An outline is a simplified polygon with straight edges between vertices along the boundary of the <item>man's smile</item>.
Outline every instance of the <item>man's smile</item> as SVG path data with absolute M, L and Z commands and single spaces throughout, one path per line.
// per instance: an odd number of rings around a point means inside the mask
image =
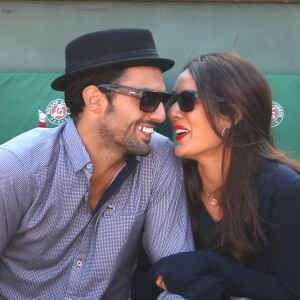
M 148 135 L 150 135 L 154 132 L 154 128 L 152 127 L 142 126 L 138 126 L 138 129 L 142 132 Z

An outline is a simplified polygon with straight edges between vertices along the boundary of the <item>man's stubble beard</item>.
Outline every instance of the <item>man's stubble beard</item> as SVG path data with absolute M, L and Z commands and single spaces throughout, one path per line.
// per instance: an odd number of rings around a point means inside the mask
M 137 124 L 122 124 L 123 129 L 125 127 L 131 130 L 133 126 L 134 128 L 133 132 L 130 137 L 128 134 L 120 135 L 120 131 L 118 128 L 118 123 L 117 119 L 116 110 L 114 106 L 113 106 L 111 102 L 105 113 L 105 117 L 107 121 L 105 121 L 99 126 L 98 132 L 103 142 L 109 147 L 111 147 L 111 151 L 120 151 L 127 155 L 131 154 L 139 156 L 147 156 L 151 152 L 151 148 L 148 142 L 140 142 L 135 134 L 135 130 L 137 130 Z M 113 126 L 110 124 L 116 124 Z

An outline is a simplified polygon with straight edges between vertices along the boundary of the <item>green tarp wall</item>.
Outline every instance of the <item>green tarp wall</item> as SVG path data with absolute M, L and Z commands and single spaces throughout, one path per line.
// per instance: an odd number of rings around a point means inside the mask
M 68 115 L 63 118 L 56 118 L 51 115 L 51 109 L 59 105 L 64 97 L 63 93 L 52 90 L 50 86 L 53 79 L 60 75 L 56 73 L 2 73 L 0 76 L 0 144 L 26 131 L 38 126 L 38 109 L 47 115 L 47 127 L 55 127 L 68 118 Z M 276 145 L 296 158 L 300 158 L 300 127 L 299 123 L 300 109 L 300 75 L 266 75 L 271 87 L 273 99 L 272 131 Z M 157 130 L 163 134 L 172 138 L 172 129 L 168 122 L 159 126 Z

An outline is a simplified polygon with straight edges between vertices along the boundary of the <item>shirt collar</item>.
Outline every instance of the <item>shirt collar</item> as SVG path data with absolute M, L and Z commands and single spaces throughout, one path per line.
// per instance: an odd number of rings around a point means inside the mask
M 87 151 L 79 135 L 75 124 L 72 118 L 70 120 L 66 122 L 66 124 L 65 128 L 63 132 L 63 138 L 66 151 L 69 157 L 75 171 L 76 172 L 77 172 L 84 168 L 87 164 L 91 162 L 91 160 Z
M 87 164 L 91 162 L 89 155 L 83 143 L 81 138 L 78 133 L 76 126 L 72 118 L 66 122 L 65 128 L 63 132 L 63 138 L 66 150 L 75 171 L 77 172 L 84 168 Z M 126 164 L 134 164 L 140 162 L 141 156 L 129 155 L 126 161 Z

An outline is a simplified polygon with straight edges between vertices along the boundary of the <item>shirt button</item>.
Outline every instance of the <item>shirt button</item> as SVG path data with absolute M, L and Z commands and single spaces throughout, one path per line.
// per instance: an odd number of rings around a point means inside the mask
M 88 169 L 91 169 L 92 167 L 92 163 L 88 163 L 87 166 Z
M 76 264 L 78 267 L 82 267 L 83 263 L 83 262 L 79 260 L 79 262 L 78 260 Z

